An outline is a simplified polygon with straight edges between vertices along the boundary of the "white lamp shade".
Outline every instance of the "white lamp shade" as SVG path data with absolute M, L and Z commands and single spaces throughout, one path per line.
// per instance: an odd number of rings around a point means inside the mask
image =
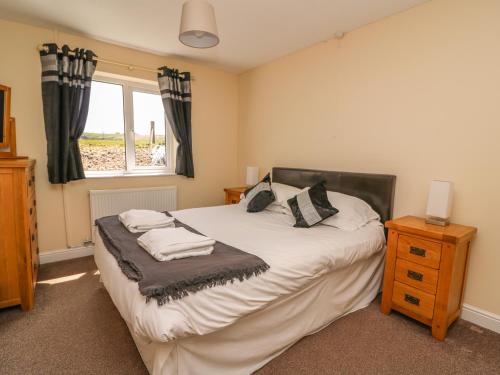
M 258 178 L 259 172 L 259 168 L 254 166 L 247 166 L 246 179 L 246 185 L 250 186 L 253 185 L 257 184 L 259 180 Z
M 447 220 L 450 218 L 452 205 L 453 193 L 453 183 L 450 181 L 441 181 L 433 180 L 431 183 L 428 199 L 426 214 L 429 216 Z
M 189 0 L 183 4 L 180 28 L 179 39 L 185 45 L 196 48 L 209 48 L 217 45 L 219 41 L 214 9 L 211 4 L 203 0 Z

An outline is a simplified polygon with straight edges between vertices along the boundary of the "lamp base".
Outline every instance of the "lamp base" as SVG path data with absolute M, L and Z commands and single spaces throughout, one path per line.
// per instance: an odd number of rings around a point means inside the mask
M 449 219 L 444 219 L 432 216 L 428 216 L 425 221 L 428 224 L 436 225 L 441 226 L 446 226 L 450 224 Z

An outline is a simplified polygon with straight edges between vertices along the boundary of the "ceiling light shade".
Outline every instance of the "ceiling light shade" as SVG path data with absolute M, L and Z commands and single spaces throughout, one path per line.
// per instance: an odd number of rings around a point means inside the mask
M 190 47 L 199 48 L 208 48 L 216 46 L 219 42 L 214 9 L 211 4 L 203 0 L 189 0 L 183 4 L 180 28 L 179 39 L 182 43 Z

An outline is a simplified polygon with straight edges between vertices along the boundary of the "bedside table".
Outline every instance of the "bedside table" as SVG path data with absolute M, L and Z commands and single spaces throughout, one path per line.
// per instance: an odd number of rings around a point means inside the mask
M 235 187 L 233 188 L 226 188 L 224 189 L 225 195 L 225 204 L 234 204 L 239 203 L 240 199 L 240 195 L 248 188 L 244 187 Z
M 407 216 L 384 223 L 389 230 L 381 307 L 382 313 L 387 314 L 393 309 L 425 324 L 432 327 L 432 335 L 439 340 L 444 340 L 449 326 L 460 316 L 471 240 L 478 230 L 473 227 L 451 224 L 445 227 L 438 226 L 425 223 L 425 219 L 411 216 Z

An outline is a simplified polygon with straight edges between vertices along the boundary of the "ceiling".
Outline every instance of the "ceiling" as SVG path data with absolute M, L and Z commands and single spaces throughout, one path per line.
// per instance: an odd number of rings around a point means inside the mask
M 163 55 L 177 56 L 203 62 L 232 72 L 241 72 L 313 44 L 330 39 L 338 32 L 346 32 L 422 3 L 428 0 L 209 0 L 215 7 L 220 39 L 220 44 L 214 48 L 201 50 L 186 47 L 177 40 L 183 0 L 0 0 L 0 17 L 40 26 L 44 26 L 91 37 L 105 41 Z

